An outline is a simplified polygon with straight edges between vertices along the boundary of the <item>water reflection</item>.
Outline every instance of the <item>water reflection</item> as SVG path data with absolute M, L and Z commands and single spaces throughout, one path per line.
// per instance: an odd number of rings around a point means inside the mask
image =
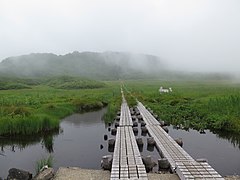
M 1 151 L 0 153 L 1 155 L 5 155 L 5 150 L 10 148 L 11 151 L 15 153 L 16 149 L 22 150 L 35 144 L 41 143 L 43 148 L 45 148 L 47 152 L 51 153 L 54 151 L 53 146 L 54 143 L 53 142 L 54 137 L 63 132 L 61 129 L 61 131 L 57 130 L 53 130 L 53 131 L 46 133 L 36 135 L 32 136 L 25 136 L 7 137 L 1 137 L 0 140 Z
M 240 134 L 235 134 L 227 132 L 215 131 L 212 132 L 217 135 L 218 138 L 227 139 L 229 143 L 230 142 L 234 147 L 238 147 L 240 150 Z
M 56 131 L 46 134 L 41 134 L 37 136 L 33 136 L 9 138 L 0 138 L 0 177 L 2 176 L 6 177 L 8 169 L 15 167 L 21 168 L 33 172 L 36 161 L 44 157 L 48 157 L 50 152 L 54 158 L 54 168 L 57 168 L 61 166 L 76 166 L 84 168 L 101 169 L 100 163 L 102 156 L 106 155 L 113 154 L 114 148 L 108 146 L 108 139 L 115 138 L 115 136 L 111 134 L 111 130 L 115 128 L 113 124 L 104 124 L 101 118 L 107 109 L 104 109 L 99 111 L 83 114 L 75 114 L 62 120 L 61 127 L 65 130 Z M 240 142 L 240 136 L 221 132 L 214 132 L 218 134 L 216 135 L 207 130 L 205 134 L 201 134 L 197 131 L 190 129 L 186 132 L 180 128 L 177 130 L 170 126 L 169 133 L 173 138 L 183 138 L 184 144 L 184 149 L 195 158 L 207 158 L 212 166 L 216 168 L 222 175 L 233 174 L 239 172 L 240 162 L 239 156 Z M 156 147 L 147 147 L 147 138 L 150 136 L 146 133 L 142 132 L 141 127 L 138 126 L 138 133 L 135 138 L 142 137 L 144 145 L 140 149 L 142 157 L 150 155 L 157 161 L 160 157 Z M 157 166 L 154 172 L 158 171 Z M 227 167 L 223 165 L 227 163 Z
M 143 149 L 144 145 L 138 145 L 139 151 L 142 152 L 143 152 Z
M 185 130 L 180 128 L 178 129 L 172 127 L 174 126 L 169 126 L 169 135 L 175 139 L 178 138 L 183 138 L 183 148 L 195 159 L 202 158 L 206 158 L 211 166 L 216 170 L 223 176 L 235 174 L 239 174 L 240 170 L 240 158 L 239 153 L 240 155 L 239 141 L 240 139 L 238 135 L 220 132 L 210 132 L 209 130 L 205 130 L 205 134 L 201 134 L 198 130 L 189 129 L 189 131 L 185 131 Z
M 210 132 L 211 132 L 217 136 L 219 138 L 228 140 L 233 146 L 239 148 L 240 150 L 240 134 L 236 134 L 228 132 L 222 131 L 210 130 Z M 180 125 L 171 125 L 172 128 L 176 130 L 183 130 L 189 132 L 190 128 L 186 128 Z M 199 129 L 199 133 L 202 134 L 206 134 L 206 130 L 201 129 L 200 131 Z M 208 129 L 207 131 L 209 131 Z
M 147 145 L 147 150 L 151 152 L 153 152 L 155 147 L 156 146 L 151 145 Z
M 62 129 L 46 134 L 39 134 L 32 136 L 10 137 L 6 138 L 0 137 L 0 177 L 7 177 L 8 170 L 13 167 L 22 169 L 34 173 L 35 171 L 36 161 L 48 157 L 50 153 L 54 159 L 53 167 L 56 169 L 61 166 L 73 166 L 85 168 L 97 169 L 101 168 L 100 164 L 102 156 L 110 154 L 112 153 L 108 152 L 107 140 L 104 140 L 104 133 L 106 139 L 111 136 L 107 129 L 109 126 L 104 123 L 101 118 L 106 111 L 106 108 L 99 111 L 82 114 L 74 114 L 63 119 L 60 125 Z

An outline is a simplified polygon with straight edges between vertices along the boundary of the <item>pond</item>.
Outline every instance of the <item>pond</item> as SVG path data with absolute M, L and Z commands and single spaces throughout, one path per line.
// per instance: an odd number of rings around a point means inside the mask
M 60 124 L 61 130 L 50 134 L 37 136 L 0 139 L 0 144 L 1 148 L 0 153 L 0 177 L 6 177 L 9 169 L 14 167 L 35 173 L 36 161 L 48 157 L 50 153 L 53 157 L 53 164 L 55 169 L 62 166 L 66 167 L 71 166 L 75 166 L 83 168 L 101 169 L 100 163 L 103 155 L 113 154 L 112 149 L 108 149 L 108 145 L 107 140 L 104 140 L 104 135 L 108 135 L 108 139 L 115 137 L 111 135 L 110 130 L 113 126 L 106 125 L 102 119 L 103 114 L 106 112 L 106 108 L 95 112 L 80 114 L 74 114 L 63 119 Z M 240 174 L 240 137 L 231 137 L 224 135 L 218 136 L 206 130 L 206 134 L 201 134 L 194 130 L 187 131 L 174 129 L 171 125 L 169 128 L 169 133 L 172 137 L 177 138 L 179 137 L 183 139 L 184 144 L 183 148 L 192 156 L 195 158 L 206 158 L 213 167 L 222 175 Z M 144 156 L 151 155 L 157 163 L 159 156 L 156 148 L 150 148 L 146 146 L 147 133 L 143 137 L 140 130 L 136 136 L 143 138 L 144 144 L 141 154 Z M 153 171 L 157 171 L 157 167 L 155 167 Z
M 188 131 L 173 128 L 173 126 L 169 126 L 169 135 L 175 139 L 178 138 L 182 138 L 183 142 L 183 148 L 195 159 L 203 158 L 207 159 L 209 164 L 218 172 L 223 176 L 229 175 L 233 175 L 235 174 L 240 175 L 240 135 L 233 135 L 225 133 L 219 133 L 218 135 L 213 133 L 208 130 L 205 130 L 205 134 L 200 134 L 198 131 L 191 129 Z
M 48 157 L 50 153 L 53 157 L 53 164 L 55 169 L 61 166 L 76 166 L 86 168 L 100 169 L 100 163 L 102 156 L 109 154 L 107 147 L 107 141 L 104 142 L 103 135 L 108 133 L 108 129 L 102 119 L 103 114 L 106 112 L 106 108 L 99 111 L 81 114 L 74 114 L 63 119 L 60 124 L 61 128 L 60 132 L 54 132 L 51 134 L 45 135 L 38 137 L 26 137 L 22 138 L 0 139 L 1 150 L 0 161 L 0 177 L 6 177 L 9 169 L 14 167 L 29 171 L 35 174 L 36 161 Z M 100 149 L 100 144 L 104 145 L 102 149 Z

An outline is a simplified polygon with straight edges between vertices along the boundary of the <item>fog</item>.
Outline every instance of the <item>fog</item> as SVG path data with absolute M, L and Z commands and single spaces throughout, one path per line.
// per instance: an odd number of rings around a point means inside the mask
M 173 70 L 193 72 L 227 72 L 240 73 L 240 0 L 137 0 L 38 0 L 0 0 L 0 60 L 12 56 L 33 53 L 46 53 L 65 54 L 74 51 L 92 51 L 96 52 L 117 51 L 156 55 Z

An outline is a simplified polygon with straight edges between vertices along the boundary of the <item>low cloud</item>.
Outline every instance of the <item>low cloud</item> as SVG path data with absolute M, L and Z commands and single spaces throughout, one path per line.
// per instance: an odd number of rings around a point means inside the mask
M 148 54 L 152 54 L 157 56 L 174 70 L 205 72 L 232 72 L 238 75 L 240 64 L 240 53 L 239 49 L 240 45 L 240 1 L 236 0 L 230 0 L 226 1 L 220 0 L 184 0 L 180 1 L 176 0 L 147 0 L 140 1 L 134 0 L 130 1 L 124 0 L 120 1 L 102 0 L 104 1 L 90 0 L 64 0 L 60 1 L 54 0 L 49 1 L 45 0 L 35 0 L 37 1 L 25 0 L 20 1 L 14 0 L 2 0 L 0 3 L 0 22 L 1 26 L 0 31 L 0 59 L 13 56 L 32 53 L 49 52 L 57 54 L 65 54 L 74 50 L 83 51 L 95 51 L 99 52 L 108 51 L 119 51 Z

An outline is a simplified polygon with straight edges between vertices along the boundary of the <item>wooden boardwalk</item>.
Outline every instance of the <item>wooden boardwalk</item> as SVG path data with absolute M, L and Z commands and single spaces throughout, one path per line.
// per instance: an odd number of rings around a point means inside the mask
M 135 137 L 132 128 L 133 123 L 131 117 L 130 111 L 125 99 L 123 95 L 123 101 L 121 107 L 121 113 L 119 125 L 121 126 L 117 128 L 116 140 L 115 143 L 111 173 L 111 180 L 120 180 L 118 179 L 125 180 L 138 180 L 136 179 L 143 180 L 148 180 L 147 175 L 145 167 L 142 161 L 141 155 L 139 151 Z
M 185 180 L 186 179 L 212 179 L 225 180 L 207 163 L 206 162 L 202 163 L 196 161 L 182 148 L 162 129 L 159 123 L 148 110 L 144 107 L 142 103 L 138 102 L 138 108 L 146 124 L 146 126 L 150 135 L 154 138 L 157 147 L 160 153 L 166 158 L 167 158 L 170 164 L 171 168 L 172 171 L 177 173 L 180 178 L 181 179 Z
M 120 117 L 119 126 L 133 126 L 133 124 L 130 111 L 126 101 L 124 97 L 123 96 L 123 101 L 121 107 L 121 113 Z

